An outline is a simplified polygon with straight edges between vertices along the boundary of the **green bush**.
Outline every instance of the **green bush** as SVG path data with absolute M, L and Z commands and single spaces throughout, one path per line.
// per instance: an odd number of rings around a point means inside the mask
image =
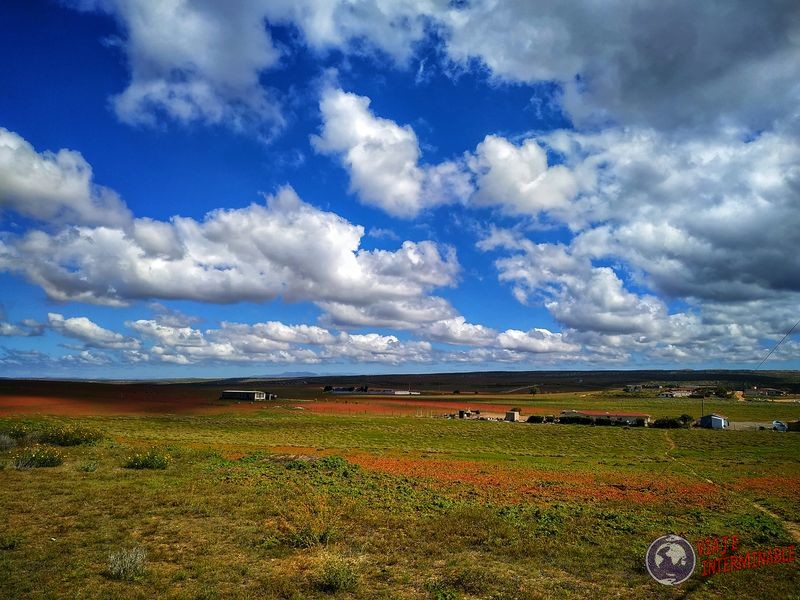
M 325 556 L 321 564 L 318 576 L 316 582 L 316 587 L 321 591 L 329 593 L 351 592 L 356 589 L 358 582 L 358 575 L 350 562 L 342 557 L 336 555 L 330 554 Z
M 63 464 L 63 456 L 59 450 L 44 446 L 36 445 L 31 447 L 22 449 L 15 454 L 12 459 L 12 463 L 15 468 L 19 470 L 46 467 L 54 467 Z
M 0 535 L 0 550 L 14 550 L 18 548 L 22 545 L 22 537 L 15 535 Z
M 296 548 L 309 548 L 320 545 L 325 546 L 332 542 L 339 536 L 335 526 L 331 525 L 320 527 L 314 527 L 310 525 L 306 525 L 290 533 L 287 537 L 287 542 L 292 546 Z
M 32 434 L 32 429 L 28 425 L 21 423 L 16 423 L 3 433 L 7 434 L 10 437 L 16 440 L 20 440 L 26 438 Z
M 103 438 L 102 434 L 96 430 L 80 426 L 62 426 L 60 427 L 48 427 L 39 434 L 39 442 L 47 444 L 61 446 L 73 446 L 87 444 L 93 444 Z
M 110 579 L 125 581 L 133 581 L 140 578 L 144 575 L 146 568 L 146 551 L 140 547 L 135 547 L 128 550 L 122 550 L 109 554 L 107 569 L 104 574 Z
M 123 468 L 134 469 L 166 469 L 171 461 L 171 457 L 160 449 L 152 448 L 143 453 L 135 453 L 127 457 L 123 463 Z
M 16 446 L 15 440 L 10 436 L 6 434 L 0 434 L 0 451 L 8 450 Z

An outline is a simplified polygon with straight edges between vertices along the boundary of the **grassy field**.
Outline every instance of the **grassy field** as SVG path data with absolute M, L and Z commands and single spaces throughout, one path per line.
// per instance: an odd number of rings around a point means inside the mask
M 739 553 L 793 544 L 800 518 L 800 434 L 759 431 L 671 430 L 461 421 L 407 416 L 331 415 L 284 406 L 222 414 L 43 417 L 4 417 L 0 426 L 0 598 L 327 598 L 686 598 L 800 598 L 800 568 L 796 562 L 701 577 L 699 567 L 690 580 L 675 589 L 652 581 L 644 566 L 644 554 L 652 539 L 673 531 L 692 541 L 736 533 L 740 538 Z M 644 411 L 656 416 L 699 413 L 698 400 L 635 398 L 607 393 L 508 398 L 525 409 L 597 408 Z M 717 401 L 705 406 L 739 420 L 760 421 L 800 417 L 798 405 Z M 61 454 L 62 464 L 46 468 L 15 468 L 38 437 L 38 448 Z M 52 446 L 63 426 L 101 433 L 100 441 L 72 446 Z M 477 407 L 481 398 L 457 398 Z

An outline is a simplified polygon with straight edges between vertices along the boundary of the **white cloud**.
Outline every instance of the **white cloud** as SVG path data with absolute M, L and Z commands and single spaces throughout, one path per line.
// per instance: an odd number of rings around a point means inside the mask
M 348 0 L 335 0 L 322 3 L 315 0 L 263 0 L 269 19 L 276 22 L 293 24 L 300 30 L 307 44 L 319 53 L 335 49 L 341 50 L 348 54 L 364 54 L 379 51 L 388 55 L 396 64 L 403 66 L 411 59 L 414 44 L 426 36 L 426 16 L 438 3 L 434 0 L 363 0 L 356 2 Z
M 339 50 L 344 56 L 386 54 L 398 67 L 410 66 L 418 44 L 436 32 L 445 61 L 465 70 L 476 63 L 496 80 L 527 83 L 554 82 L 563 88 L 562 104 L 577 123 L 610 120 L 626 125 L 643 125 L 666 129 L 686 127 L 707 129 L 731 123 L 757 130 L 769 127 L 776 119 L 795 110 L 800 92 L 800 50 L 796 9 L 793 2 L 756 3 L 738 0 L 721 4 L 680 1 L 667 4 L 614 1 L 545 2 L 480 0 L 456 4 L 437 0 L 335 0 L 323 3 L 306 0 L 250 0 L 235 4 L 173 0 L 155 3 L 133 0 L 100 0 L 75 4 L 104 9 L 117 17 L 125 36 L 120 44 L 131 69 L 131 82 L 113 102 L 119 116 L 129 122 L 154 122 L 161 114 L 182 122 L 224 123 L 241 131 L 251 124 L 272 126 L 280 122 L 280 112 L 258 80 L 280 66 L 281 53 L 271 39 L 270 26 L 295 26 L 306 45 L 319 54 Z
M 380 208 L 395 217 L 413 218 L 426 208 L 453 201 L 471 189 L 468 178 L 455 163 L 444 163 L 429 167 L 419 166 L 420 150 L 416 134 L 410 126 L 401 126 L 391 120 L 375 116 L 369 109 L 369 98 L 326 87 L 319 102 L 324 124 L 320 136 L 312 136 L 312 143 L 318 152 L 339 156 L 351 179 L 351 189 L 366 203 Z
M 253 133 L 267 140 L 284 124 L 280 103 L 261 81 L 281 66 L 282 50 L 272 39 L 270 28 L 276 25 L 295 25 L 308 46 L 321 53 L 336 49 L 357 54 L 378 50 L 387 53 L 399 64 L 405 64 L 413 53 L 412 44 L 425 36 L 425 20 L 413 2 L 334 2 L 323 5 L 308 1 L 245 0 L 234 4 L 180 0 L 149 2 L 138 0 L 73 0 L 72 5 L 85 10 L 102 10 L 114 16 L 120 24 L 123 36 L 115 42 L 124 54 L 130 70 L 130 80 L 126 88 L 112 99 L 113 110 L 124 123 L 154 125 L 165 118 L 184 124 L 198 123 L 224 126 L 241 133 Z
M 5 320 L 0 320 L 0 337 L 31 337 L 43 335 L 45 326 L 31 319 L 25 319 L 18 323 L 12 323 Z
M 138 299 L 186 299 L 210 302 L 267 301 L 280 296 L 289 301 L 309 301 L 367 309 L 373 302 L 385 310 L 393 303 L 405 304 L 425 302 L 431 289 L 454 284 L 460 269 L 453 248 L 440 247 L 430 241 L 405 242 L 395 251 L 361 249 L 364 228 L 304 203 L 288 186 L 266 200 L 266 204 L 231 210 L 220 209 L 207 214 L 202 222 L 178 216 L 167 222 L 136 218 L 125 228 L 90 226 L 65 227 L 53 232 L 31 230 L 21 236 L 6 236 L 0 243 L 0 269 L 20 273 L 43 288 L 52 299 L 119 305 Z
M 36 152 L 32 145 L 17 134 L 0 127 L 0 208 L 43 221 L 78 224 L 123 226 L 131 220 L 130 213 L 114 192 L 93 183 L 91 167 L 79 152 L 63 149 L 56 152 L 45 151 L 41 153 Z
M 219 328 L 204 331 L 183 327 L 172 327 L 149 320 L 139 320 L 126 325 L 154 343 L 146 352 L 137 352 L 124 355 L 131 362 L 154 360 L 182 365 L 221 362 L 277 364 L 294 363 L 315 364 L 319 363 L 368 362 L 399 364 L 407 362 L 428 362 L 436 355 L 428 341 L 400 341 L 396 336 L 373 333 L 360 334 L 336 333 L 321 327 L 302 324 L 289 325 L 276 321 L 250 324 L 223 322 Z
M 364 203 L 375 206 L 396 217 L 411 219 L 427 208 L 458 202 L 476 207 L 499 206 L 504 212 L 514 215 L 534 215 L 550 211 L 567 211 L 579 188 L 576 173 L 562 165 L 548 165 L 547 150 L 533 139 L 527 139 L 519 146 L 500 136 L 488 135 L 475 149 L 457 160 L 425 165 L 421 163 L 419 142 L 413 129 L 371 113 L 369 98 L 327 87 L 323 92 L 320 105 L 324 125 L 319 136 L 312 136 L 312 143 L 318 152 L 338 156 L 350 177 L 350 187 Z
M 178 326 L 160 323 L 154 320 L 138 320 L 131 322 L 126 322 L 125 325 L 139 334 L 155 341 L 160 345 L 175 347 L 176 346 L 202 346 L 205 342 L 201 332 L 188 326 Z
M 483 325 L 468 323 L 463 316 L 456 316 L 451 318 L 439 320 L 428 325 L 424 329 L 420 330 L 420 334 L 432 340 L 458 345 L 485 346 L 493 345 L 497 338 L 497 332 Z
M 129 64 L 131 79 L 126 89 L 112 100 L 115 112 L 122 121 L 133 124 L 155 124 L 163 116 L 185 124 L 196 122 L 214 125 L 224 125 L 240 132 L 254 131 L 267 138 L 282 122 L 282 117 L 275 101 L 260 83 L 260 74 L 278 64 L 280 56 L 265 25 L 265 3 L 248 1 L 235 6 L 185 0 L 171 0 L 156 3 L 133 0 L 107 0 L 96 3 L 117 18 L 124 33 L 121 45 Z
M 540 212 L 565 208 L 578 190 L 573 173 L 561 165 L 549 166 L 546 150 L 533 139 L 527 139 L 518 147 L 500 136 L 488 135 L 476 148 L 475 153 L 468 160 L 469 167 L 476 175 L 477 190 L 470 202 L 476 205 L 498 205 L 511 214 L 535 215 Z
M 139 341 L 131 338 L 127 338 L 120 334 L 101 327 L 86 317 L 80 317 L 66 318 L 62 315 L 57 313 L 48 313 L 48 324 L 51 329 L 64 336 L 80 340 L 89 348 L 98 348 L 120 350 L 137 350 L 140 346 Z M 85 351 L 80 355 L 96 356 L 96 354 Z
M 580 350 L 580 346 L 563 341 L 563 334 L 551 332 L 545 329 L 536 328 L 526 332 L 510 329 L 498 335 L 498 343 L 503 349 L 535 353 L 575 353 Z
M 743 140 L 731 132 L 703 139 L 677 140 L 652 130 L 609 130 L 595 135 L 561 131 L 547 137 L 549 142 L 563 153 L 567 167 L 577 174 L 581 190 L 570 211 L 553 215 L 564 220 L 579 234 L 572 244 L 577 254 L 598 258 L 612 256 L 620 258 L 642 272 L 650 286 L 669 296 L 721 300 L 741 300 L 761 298 L 780 291 L 800 291 L 800 260 L 784 250 L 799 243 L 800 218 L 795 201 L 800 180 L 800 144 L 795 136 L 783 131 L 765 133 L 753 140 Z
M 382 335 L 375 333 L 353 335 L 342 333 L 340 335 L 339 344 L 325 348 L 320 356 L 329 360 L 338 361 L 345 359 L 359 363 L 368 363 L 373 362 L 397 365 L 412 362 L 424 363 L 431 362 L 434 354 L 430 343 L 423 341 L 415 341 L 403 342 L 393 335 Z
M 326 312 L 322 318 L 323 322 L 340 327 L 387 327 L 395 329 L 414 329 L 419 326 L 455 316 L 455 311 L 449 302 L 442 298 L 433 296 L 408 299 L 392 300 L 377 300 L 368 299 L 360 305 L 331 302 L 321 302 L 317 304 Z

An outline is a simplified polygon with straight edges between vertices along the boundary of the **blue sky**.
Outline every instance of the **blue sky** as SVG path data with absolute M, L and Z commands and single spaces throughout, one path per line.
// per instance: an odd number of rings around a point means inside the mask
M 800 12 L 794 3 L 711 3 L 477 2 L 346 0 L 330 2 L 259 0 L 232 2 L 105 0 L 10 1 L 0 11 L 0 376 L 149 378 L 256 375 L 289 372 L 337 373 L 504 369 L 753 367 L 799 318 L 800 281 L 798 187 L 800 180 Z M 770 359 L 768 368 L 798 368 L 800 345 L 792 335 Z

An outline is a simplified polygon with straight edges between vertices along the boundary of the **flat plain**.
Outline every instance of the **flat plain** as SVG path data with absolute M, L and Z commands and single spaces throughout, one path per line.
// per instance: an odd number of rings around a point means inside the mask
M 699 415 L 700 399 L 659 397 L 651 390 L 631 394 L 612 387 L 535 394 L 443 392 L 398 399 L 381 397 L 329 398 L 315 382 L 281 388 L 278 400 L 267 403 L 219 403 L 219 385 L 182 384 L 177 386 L 81 384 L 48 396 L 42 386 L 10 385 L 0 392 L 0 466 L 0 597 L 9 598 L 473 598 L 706 598 L 800 598 L 800 569 L 796 561 L 702 577 L 700 565 L 688 581 L 675 587 L 657 584 L 645 570 L 644 555 L 651 541 L 665 533 L 677 533 L 692 541 L 738 534 L 738 553 L 795 545 L 800 532 L 800 434 L 751 429 L 725 431 L 496 422 L 435 418 L 465 408 L 499 411 L 517 405 L 525 416 L 582 408 L 647 413 L 653 416 Z M 799 403 L 705 399 L 705 412 L 722 412 L 735 423 L 800 418 Z M 61 453 L 61 465 L 45 468 L 16 468 L 20 456 L 35 445 Z M 144 550 L 142 569 L 122 578 L 108 566 L 111 553 Z M 47 445 L 48 432 L 97 432 L 99 440 L 68 446 Z M 166 468 L 126 468 L 149 451 L 165 460 Z

